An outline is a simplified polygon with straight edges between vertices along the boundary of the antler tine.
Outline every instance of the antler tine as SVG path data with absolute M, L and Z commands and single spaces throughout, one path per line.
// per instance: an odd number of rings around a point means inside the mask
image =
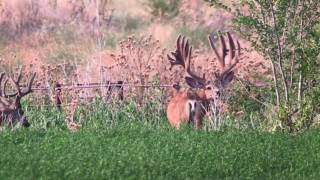
M 178 65 L 183 65 L 181 66 L 185 67 L 185 62 L 183 61 L 184 59 L 183 55 L 184 53 L 184 48 L 181 48 L 181 44 L 183 44 L 184 44 L 184 38 L 183 36 L 182 43 L 181 43 L 181 39 L 182 37 L 180 34 L 179 36 L 176 43 L 177 48 L 175 52 L 171 52 L 171 55 L 168 54 L 167 56 L 171 65 L 170 70 L 171 70 L 173 66 Z
M 187 67 L 191 59 L 192 48 L 193 47 L 189 45 L 189 39 L 188 41 L 187 39 L 185 43 L 185 37 L 183 38 L 183 42 L 182 42 L 184 46 L 183 49 L 184 50 L 183 55 L 184 56 L 183 59 L 184 57 L 185 68 L 189 68 Z
M 237 39 L 237 50 L 239 50 L 235 52 L 237 52 L 236 56 L 238 62 L 239 60 L 239 59 L 241 52 L 241 46 L 239 41 Z
M 33 74 L 28 83 L 26 88 L 23 90 L 22 91 L 19 84 L 22 78 L 22 68 L 23 67 L 19 68 L 18 76 L 16 81 L 15 81 L 13 76 L 11 75 L 9 75 L 9 78 L 11 82 L 14 86 L 17 91 L 16 93 L 8 95 L 6 93 L 6 97 L 18 97 L 20 98 L 28 94 L 33 91 L 32 90 L 31 87 L 36 75 L 36 73 Z M 5 86 L 4 88 L 4 94 L 5 92 Z
M 231 52 L 230 55 L 229 59 L 228 68 L 223 70 L 222 74 L 221 72 L 222 76 L 226 74 L 232 70 L 236 65 L 239 61 L 239 57 L 241 52 L 240 50 L 241 50 L 240 44 L 238 40 L 236 41 L 237 45 L 237 49 L 236 50 L 235 44 L 232 37 L 231 36 L 229 32 L 227 34 L 229 40 L 230 52 Z
M 222 56 L 219 55 L 218 51 L 215 46 L 213 40 L 213 38 L 210 34 L 209 37 L 208 37 L 210 45 L 216 56 L 221 67 L 222 68 L 226 67 L 225 66 L 225 60 L 227 49 L 226 51 L 226 46 L 224 38 L 222 35 L 219 35 L 219 40 L 220 38 L 222 49 L 221 47 L 221 52 Z
M 5 74 L 3 71 L 0 75 L 0 96 L 3 96 L 3 92 L 1 88 L 3 77 L 4 79 Z
M 19 84 L 22 77 L 22 67 L 23 66 L 19 67 L 17 79 L 17 83 Z
M 187 56 L 186 60 L 187 58 L 186 69 L 185 67 L 186 72 L 190 74 L 191 72 L 190 68 L 191 64 L 191 59 L 192 49 L 193 49 L 191 46 L 188 52 Z
M 184 68 L 186 68 L 186 66 L 188 63 L 188 57 L 189 59 L 188 55 L 190 50 L 189 47 L 189 41 L 183 36 L 182 38 L 182 42 L 179 42 L 179 46 L 177 47 L 181 53 L 180 52 L 181 56 L 181 62 Z
M 226 63 L 225 62 L 225 58 L 227 54 L 227 52 L 225 40 L 223 36 L 223 35 L 218 36 L 220 37 L 221 44 L 222 48 L 221 47 L 222 58 L 222 62 L 224 68 Z
M 206 79 L 205 81 L 205 76 L 202 77 L 204 78 L 202 78 L 198 76 L 194 73 L 191 70 L 191 65 L 192 49 L 193 49 L 191 45 L 190 47 L 187 39 L 186 47 L 183 49 L 187 50 L 185 51 L 186 55 L 185 70 L 186 76 L 192 78 L 197 81 L 197 82 L 201 84 L 201 86 L 204 86 Z
M 171 55 L 173 56 L 167 55 L 171 65 L 170 69 L 175 65 L 179 65 L 183 66 L 185 73 L 185 77 L 188 77 L 193 79 L 198 82 L 198 84 L 204 85 L 205 83 L 205 79 L 198 76 L 191 72 L 190 66 L 191 62 L 192 52 L 192 46 L 189 45 L 189 40 L 188 40 L 183 36 L 179 35 L 179 36 L 176 43 L 177 48 L 175 52 L 171 52 Z
M 15 95 L 21 97 L 21 93 L 20 88 L 18 82 L 19 81 L 15 81 L 12 75 L 9 75 L 9 78 L 12 84 L 15 88 L 17 91 L 17 92 L 11 95 L 7 95 L 6 93 L 6 97 L 10 96 L 14 96 Z M 5 91 L 5 89 L 6 85 L 4 88 L 4 93 Z M 7 82 L 6 80 L 5 85 Z
M 34 72 L 30 79 L 27 85 L 26 91 L 25 89 L 22 93 L 22 96 L 24 96 L 32 92 L 32 85 L 36 76 L 36 72 L 35 74 Z
M 1 96 L 5 98 L 14 97 L 18 94 L 16 93 L 8 95 L 6 92 L 6 90 L 9 79 L 7 79 L 9 78 L 5 79 L 4 83 L 0 91 L 2 91 L 1 94 Z M 5 72 L 3 76 L 2 78 L 4 78 L 5 74 Z
M 0 98 L 0 112 L 3 112 L 1 113 L 12 110 L 12 108 L 10 106 L 11 102 L 6 98 L 5 88 L 8 81 L 8 79 L 5 80 L 3 84 L 4 84 L 1 88 L 2 80 L 4 79 L 5 75 L 5 73 L 1 73 L 0 76 L 0 93 L 1 91 Z
M 3 96 L 7 98 L 16 97 L 18 94 L 18 92 L 11 94 L 7 94 L 6 90 L 9 79 L 6 79 L 4 83 L 3 90 Z
M 213 40 L 213 38 L 210 34 L 208 37 L 210 45 L 216 56 L 220 64 L 222 64 L 223 61 L 222 60 L 215 46 Z
M 190 68 L 191 66 L 191 58 L 192 52 L 192 48 L 191 46 L 188 52 L 187 59 L 186 67 L 185 70 L 186 76 L 190 77 L 194 79 L 202 84 L 205 84 L 205 76 L 203 76 L 203 78 L 200 77 L 193 73 Z
M 229 62 L 226 64 L 231 64 L 233 59 L 234 59 L 235 55 L 235 44 L 232 37 L 231 36 L 229 32 L 227 32 L 227 34 L 229 42 L 230 54 L 229 58 Z
M 8 97 L 9 97 L 6 93 L 6 89 L 8 82 L 9 79 L 6 79 L 4 82 L 3 89 L 2 87 L 3 96 L 7 98 Z

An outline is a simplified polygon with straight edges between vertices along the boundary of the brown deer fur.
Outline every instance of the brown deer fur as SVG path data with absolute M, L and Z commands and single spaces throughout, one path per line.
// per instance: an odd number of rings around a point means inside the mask
M 201 121 L 205 114 L 209 104 L 209 101 L 204 90 L 198 90 L 200 91 L 192 92 L 193 91 L 180 92 L 170 100 L 170 103 L 168 104 L 167 111 L 167 117 L 171 126 L 176 128 L 180 128 L 181 123 L 191 123 L 196 127 L 194 128 L 198 129 L 202 126 Z
M 167 57 L 172 66 L 179 65 L 183 67 L 185 72 L 185 80 L 191 89 L 179 92 L 169 102 L 167 109 L 167 117 L 170 125 L 175 128 L 179 128 L 183 124 L 189 123 L 193 125 L 195 129 L 200 129 L 202 125 L 202 120 L 209 108 L 210 103 L 214 101 L 218 101 L 220 94 L 223 90 L 234 78 L 234 67 L 239 62 L 240 50 L 240 45 L 237 40 L 235 44 L 229 32 L 227 33 L 228 43 L 228 48 L 227 46 L 224 37 L 220 34 L 221 48 L 220 55 L 214 44 L 212 36 L 209 36 L 209 42 L 220 66 L 220 73 L 215 73 L 215 81 L 206 81 L 205 76 L 201 77 L 192 72 L 190 68 L 192 49 L 185 37 L 179 36 L 177 40 L 177 50 Z M 225 58 L 229 53 L 229 59 Z

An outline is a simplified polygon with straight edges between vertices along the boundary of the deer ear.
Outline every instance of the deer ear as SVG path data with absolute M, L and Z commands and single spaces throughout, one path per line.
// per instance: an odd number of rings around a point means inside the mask
M 206 86 L 204 84 L 200 82 L 195 80 L 195 79 L 189 77 L 185 77 L 185 79 L 188 85 L 193 88 L 203 88 Z
M 234 77 L 234 73 L 235 72 L 231 71 L 229 72 L 222 77 L 221 82 L 223 87 L 224 87 L 230 83 L 233 79 Z

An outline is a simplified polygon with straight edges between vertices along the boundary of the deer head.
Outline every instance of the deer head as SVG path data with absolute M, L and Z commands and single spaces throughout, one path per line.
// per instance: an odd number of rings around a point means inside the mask
M 22 71 L 21 67 L 16 78 L 12 75 L 10 74 L 6 75 L 5 73 L 1 73 L 0 76 L 0 125 L 5 123 L 10 125 L 14 125 L 18 124 L 27 127 L 30 125 L 27 119 L 24 115 L 24 113 L 21 106 L 21 99 L 28 94 L 32 92 L 32 91 L 31 87 L 36 75 L 35 72 L 30 78 L 26 87 L 22 87 L 19 85 L 22 78 L 21 71 L 22 73 Z M 10 83 L 12 87 L 13 88 L 14 88 L 16 92 L 9 94 L 6 92 L 8 84 L 9 83 Z
M 214 87 L 218 89 L 219 94 L 221 94 L 221 92 L 234 78 L 234 69 L 238 62 L 239 62 L 240 52 L 241 54 L 240 48 L 241 50 L 240 44 L 238 40 L 236 41 L 236 45 L 232 37 L 229 32 L 227 32 L 228 44 L 229 49 L 227 49 L 226 43 L 224 38 L 221 34 L 219 37 L 221 44 L 221 46 L 220 55 L 214 44 L 213 37 L 210 35 L 208 39 L 211 47 L 217 59 L 220 71 L 219 73 L 215 73 L 215 79 L 213 85 Z M 228 52 L 229 54 L 229 58 L 227 58 Z
M 191 91 L 182 92 L 175 97 L 169 102 L 167 110 L 167 116 L 171 125 L 178 128 L 181 122 L 193 122 L 198 129 L 201 125 L 201 122 L 209 103 L 212 101 L 218 101 L 221 94 L 225 88 L 234 78 L 234 68 L 239 61 L 240 51 L 240 44 L 237 40 L 235 43 L 229 32 L 227 33 L 228 43 L 228 48 L 225 39 L 221 34 L 219 37 L 221 44 L 220 54 L 215 46 L 213 37 L 209 35 L 209 42 L 219 64 L 219 70 L 211 80 L 207 80 L 205 74 L 201 77 L 192 72 L 190 67 L 192 55 L 192 48 L 189 44 L 188 40 L 180 35 L 177 40 L 176 51 L 171 53 L 168 58 L 171 65 L 170 69 L 174 66 L 182 66 L 184 70 L 184 78 L 189 87 L 195 90 Z M 230 58 L 226 58 L 228 54 Z
M 171 64 L 170 70 L 174 65 L 179 65 L 183 67 L 185 75 L 184 75 L 186 83 L 188 84 L 190 88 L 197 89 L 202 89 L 206 91 L 206 97 L 213 100 L 218 98 L 222 90 L 233 80 L 234 76 L 234 68 L 239 61 L 240 51 L 240 43 L 236 40 L 236 45 L 233 39 L 229 32 L 227 32 L 228 44 L 229 49 L 228 50 L 225 39 L 222 35 L 218 36 L 221 42 L 221 46 L 220 55 L 217 49 L 214 44 L 214 38 L 210 35 L 208 39 L 212 49 L 218 61 L 220 71 L 215 73 L 215 77 L 210 80 L 206 80 L 205 74 L 201 77 L 197 75 L 191 71 L 190 66 L 192 54 L 192 47 L 186 39 L 180 35 L 177 40 L 177 47 L 176 51 L 171 53 L 172 54 L 167 56 Z M 229 59 L 226 58 L 229 52 Z

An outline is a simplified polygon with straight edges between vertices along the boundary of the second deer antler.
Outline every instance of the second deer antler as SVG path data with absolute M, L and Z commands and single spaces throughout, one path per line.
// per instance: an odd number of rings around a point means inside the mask
M 168 57 L 169 61 L 171 65 L 170 70 L 173 66 L 177 65 L 181 65 L 184 68 L 185 72 L 185 77 L 187 81 L 188 84 L 192 87 L 204 87 L 206 82 L 205 77 L 200 77 L 193 73 L 190 68 L 191 64 L 192 48 L 193 47 L 189 45 L 189 41 L 185 39 L 186 38 L 180 35 L 179 36 L 177 40 L 177 45 L 176 51 L 171 53 L 171 57 L 169 54 Z M 192 84 L 191 82 L 192 80 Z

